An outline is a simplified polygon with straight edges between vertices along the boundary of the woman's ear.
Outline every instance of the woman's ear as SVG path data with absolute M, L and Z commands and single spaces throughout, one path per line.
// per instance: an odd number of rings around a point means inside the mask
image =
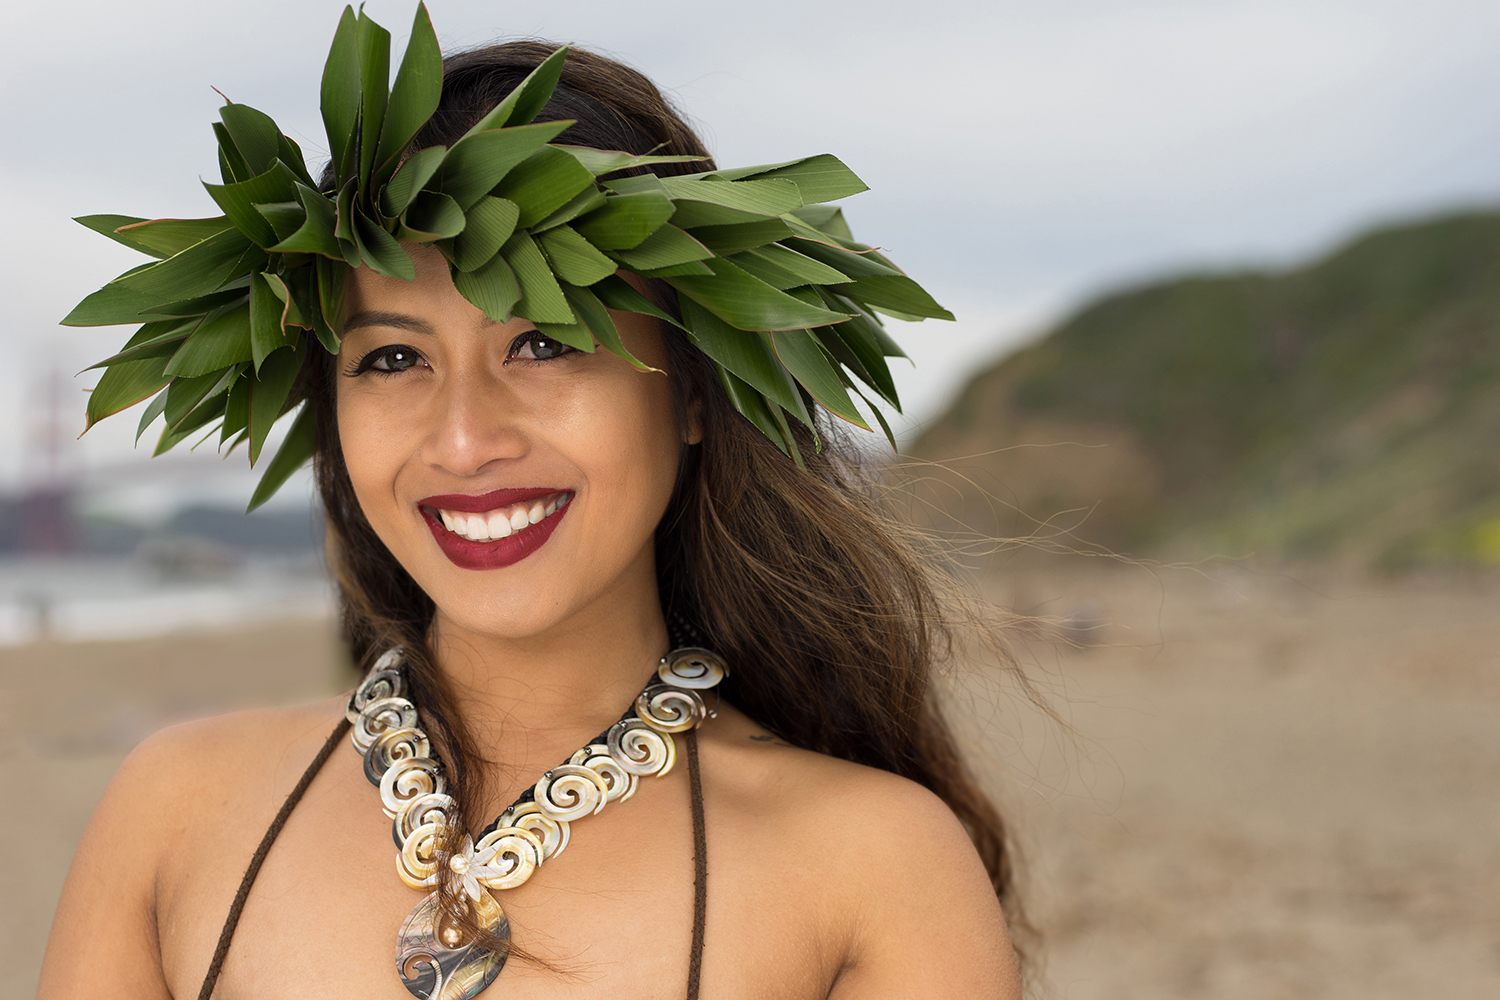
M 702 405 L 701 400 L 694 399 L 688 406 L 686 425 L 684 431 L 684 443 L 691 445 L 699 444 L 703 437 Z

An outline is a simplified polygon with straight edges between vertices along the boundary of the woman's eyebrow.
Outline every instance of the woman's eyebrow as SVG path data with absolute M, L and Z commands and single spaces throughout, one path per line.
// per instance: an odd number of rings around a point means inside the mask
M 344 330 L 349 330 L 366 326 L 383 326 L 397 328 L 428 335 L 434 335 L 434 330 L 431 325 L 419 319 L 403 314 L 379 311 L 361 311 L 350 316 L 344 323 Z

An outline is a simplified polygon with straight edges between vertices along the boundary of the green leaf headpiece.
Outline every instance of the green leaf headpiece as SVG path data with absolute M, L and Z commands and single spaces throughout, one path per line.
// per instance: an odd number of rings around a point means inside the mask
M 693 157 L 638 155 L 555 144 L 571 121 L 533 123 L 560 79 L 567 49 L 558 49 L 452 147 L 407 148 L 438 106 L 443 76 L 442 55 L 425 7 L 419 5 L 410 43 L 389 87 L 390 35 L 365 15 L 345 8 L 325 67 L 320 103 L 332 161 L 333 191 L 320 191 L 298 148 L 267 115 L 229 102 L 214 125 L 223 183 L 204 185 L 224 214 L 190 221 L 94 214 L 77 221 L 153 258 L 88 296 L 62 321 L 69 326 L 143 323 L 120 352 L 95 366 L 105 369 L 86 406 L 89 425 L 152 396 L 137 436 L 162 415 L 165 425 L 155 455 L 206 428 L 232 447 L 245 440 L 253 466 L 275 421 L 295 411 L 293 423 L 253 494 L 251 509 L 263 502 L 314 452 L 314 409 L 295 390 L 307 351 L 339 349 L 345 283 L 352 267 L 412 281 L 415 265 L 401 243 L 432 244 L 446 257 L 456 289 L 496 322 L 522 316 L 547 335 L 586 352 L 598 345 L 639 366 L 620 341 L 607 309 L 638 312 L 678 325 L 714 363 L 734 407 L 800 464 L 788 416 L 812 427 L 814 405 L 869 430 L 849 393 L 859 395 L 891 435 L 863 388 L 900 410 L 886 358 L 903 356 L 875 313 L 906 319 L 953 317 L 879 252 L 854 241 L 834 201 L 867 189 L 842 162 L 828 154 L 777 164 L 666 177 L 649 174 L 609 178 L 621 170 Z M 664 281 L 677 292 L 682 320 L 671 318 L 616 274 L 621 270 Z

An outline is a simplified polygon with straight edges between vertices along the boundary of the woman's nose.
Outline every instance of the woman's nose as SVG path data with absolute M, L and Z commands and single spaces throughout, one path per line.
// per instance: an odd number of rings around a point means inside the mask
M 527 411 L 524 403 L 501 377 L 476 368 L 456 373 L 443 379 L 431 410 L 431 422 L 423 443 L 423 460 L 459 476 L 473 476 L 491 463 L 523 457 L 531 448 L 531 437 L 526 428 Z

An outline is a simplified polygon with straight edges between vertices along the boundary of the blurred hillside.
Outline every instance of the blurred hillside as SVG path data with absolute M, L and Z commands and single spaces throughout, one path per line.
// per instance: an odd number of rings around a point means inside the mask
M 1500 563 L 1500 212 L 1472 212 L 1373 231 L 1324 259 L 1297 270 L 1193 276 L 1112 294 L 1086 307 L 1039 342 L 976 376 L 909 450 L 918 458 L 944 460 L 957 472 L 941 504 L 973 530 L 1010 536 L 1072 527 L 1075 538 L 1137 553 L 1332 561 L 1397 572 L 1422 566 Z

